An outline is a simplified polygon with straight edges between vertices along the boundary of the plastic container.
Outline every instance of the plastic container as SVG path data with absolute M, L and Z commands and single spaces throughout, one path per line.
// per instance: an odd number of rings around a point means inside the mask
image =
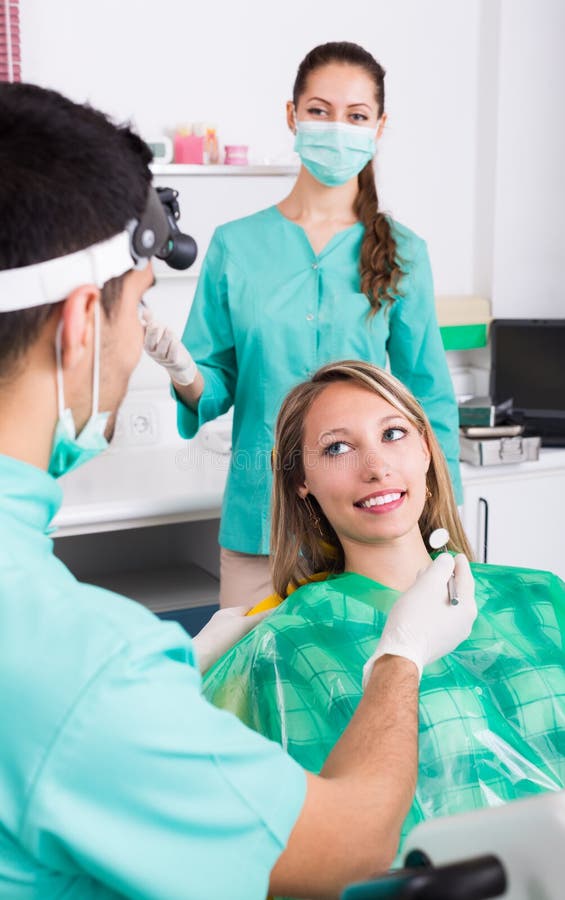
M 218 164 L 220 161 L 220 152 L 217 132 L 215 127 L 210 126 L 206 128 L 204 140 L 204 161 L 208 164 Z
M 174 162 L 180 164 L 204 164 L 204 137 L 191 134 L 181 134 L 177 133 L 174 137 Z
M 248 145 L 225 145 L 225 152 L 224 165 L 238 165 L 243 166 L 248 165 Z

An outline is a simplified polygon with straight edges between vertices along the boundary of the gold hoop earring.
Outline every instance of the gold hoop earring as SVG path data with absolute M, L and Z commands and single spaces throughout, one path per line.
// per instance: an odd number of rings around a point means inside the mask
M 310 522 L 314 528 L 317 530 L 321 537 L 324 537 L 324 533 L 322 529 L 320 519 L 310 500 L 309 500 L 307 495 L 303 499 L 304 504 L 305 504 Z
M 432 497 L 432 493 L 428 486 L 429 485 L 426 485 L 426 489 L 425 496 L 426 500 L 430 500 Z

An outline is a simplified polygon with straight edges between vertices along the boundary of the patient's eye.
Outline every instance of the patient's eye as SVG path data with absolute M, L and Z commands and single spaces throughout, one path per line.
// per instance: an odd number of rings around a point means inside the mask
M 391 442 L 399 440 L 404 437 L 407 433 L 407 429 L 399 426 L 394 426 L 386 429 L 383 433 L 383 440 L 387 442 Z
M 341 441 L 337 441 L 327 446 L 324 450 L 324 455 L 332 456 L 336 456 L 341 455 L 347 452 L 351 449 L 349 445 Z

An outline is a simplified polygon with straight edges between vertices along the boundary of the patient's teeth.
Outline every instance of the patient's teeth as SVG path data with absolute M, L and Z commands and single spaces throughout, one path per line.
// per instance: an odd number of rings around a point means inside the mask
M 382 506 L 396 501 L 401 497 L 401 493 L 399 492 L 383 495 L 370 498 L 362 502 L 361 506 L 365 508 L 370 508 L 377 505 Z

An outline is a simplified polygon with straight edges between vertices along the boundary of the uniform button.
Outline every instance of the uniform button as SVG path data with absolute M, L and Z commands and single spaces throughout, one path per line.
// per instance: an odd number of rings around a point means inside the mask
M 314 317 L 313 314 L 309 313 L 306 316 L 306 320 L 308 321 L 312 321 Z
M 318 263 L 313 263 L 312 265 L 312 269 L 315 270 L 319 269 L 318 268 Z

